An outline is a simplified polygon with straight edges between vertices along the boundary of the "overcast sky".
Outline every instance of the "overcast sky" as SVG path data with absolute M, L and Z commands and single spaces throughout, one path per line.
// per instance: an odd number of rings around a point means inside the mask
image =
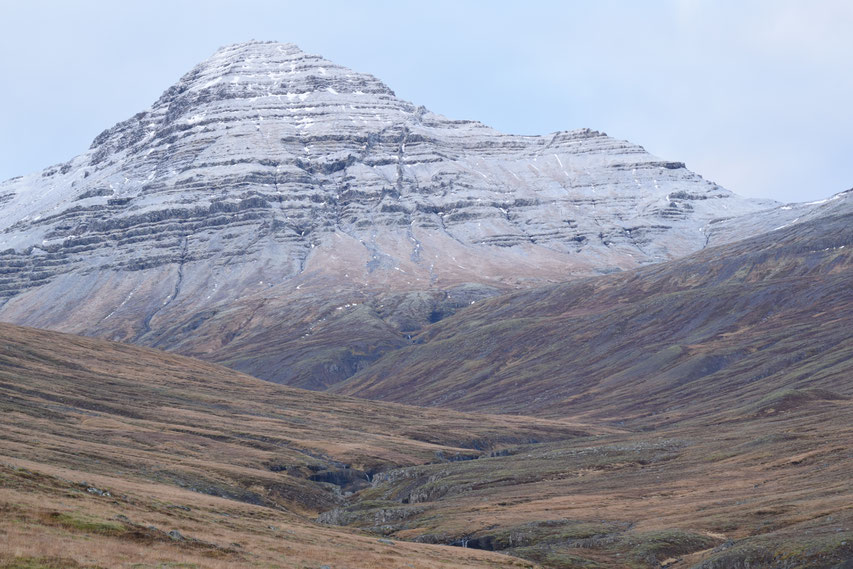
M 505 132 L 533 135 L 587 126 L 635 142 L 662 158 L 684 161 L 690 169 L 742 195 L 798 202 L 823 198 L 853 185 L 853 1 L 837 0 L 496 1 L 302 1 L 147 0 L 143 2 L 0 0 L 0 179 L 35 171 L 82 153 L 100 131 L 148 107 L 167 87 L 222 45 L 253 39 L 296 42 L 303 50 L 380 78 L 403 98 L 453 118 L 476 119 Z

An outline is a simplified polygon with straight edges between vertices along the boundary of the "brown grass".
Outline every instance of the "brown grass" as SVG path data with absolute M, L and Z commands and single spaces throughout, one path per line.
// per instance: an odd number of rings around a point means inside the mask
M 717 424 L 688 421 L 640 432 L 516 416 L 477 415 L 370 402 L 276 386 L 194 360 L 101 341 L 0 325 L 0 568 L 91 567 L 141 569 L 151 567 L 395 567 L 525 567 L 537 562 L 550 567 L 654 567 L 662 561 L 678 569 L 722 559 L 716 569 L 749 561 L 751 567 L 762 567 L 761 556 L 784 558 L 794 567 L 829 567 L 846 554 L 845 538 L 853 544 L 853 493 L 849 481 L 853 427 L 853 399 L 779 394 L 769 400 L 775 411 L 723 412 Z M 515 556 L 443 545 L 462 539 Z M 317 514 L 344 527 L 316 523 Z M 174 529 L 187 539 L 177 542 L 167 535 Z M 396 541 L 392 546 L 378 541 L 383 535 Z
M 16 465 L 2 465 L 3 487 L 0 491 L 0 536 L 0 567 L 13 566 L 16 558 L 59 559 L 85 566 L 117 568 L 168 567 L 192 567 L 216 569 L 243 567 L 400 567 L 409 559 L 426 568 L 475 567 L 520 567 L 529 565 L 508 557 L 470 550 L 407 543 L 383 544 L 375 538 L 347 530 L 318 526 L 299 516 L 287 512 L 201 495 L 161 484 L 127 482 L 123 479 L 100 476 L 90 477 L 89 483 L 111 488 L 115 499 L 90 494 L 69 479 L 83 473 L 44 466 L 42 471 L 32 470 L 35 464 L 16 460 Z M 187 541 L 173 541 L 166 532 L 179 530 Z M 190 511 L 169 508 L 175 504 L 192 504 Z M 98 531 L 97 526 L 110 527 L 110 531 Z
M 775 556 L 787 555 L 792 567 L 830 567 L 848 555 L 842 543 L 853 544 L 853 493 L 849 471 L 853 434 L 853 402 L 844 400 L 819 403 L 769 419 L 757 418 L 712 426 L 671 427 L 663 431 L 615 435 L 519 447 L 512 455 L 460 463 L 417 466 L 398 471 L 392 479 L 362 492 L 337 520 L 355 527 L 377 529 L 376 512 L 394 507 L 410 510 L 411 515 L 393 520 L 381 529 L 392 536 L 409 539 L 429 538 L 444 543 L 467 539 L 558 567 L 564 562 L 555 557 L 557 551 L 613 567 L 646 566 L 644 551 L 666 551 L 666 541 L 682 542 L 688 548 L 706 535 L 715 546 L 732 540 L 741 547 L 766 547 Z M 669 566 L 684 569 L 720 554 L 706 545 L 701 553 L 675 555 Z M 806 556 L 820 550 L 821 559 Z M 753 567 L 771 567 L 754 561 Z M 364 508 L 370 499 L 376 506 Z
M 58 564 L 104 567 L 337 567 L 402 567 L 413 561 L 419 567 L 510 567 L 530 564 L 498 554 L 411 543 L 385 544 L 357 531 L 318 525 L 311 520 L 321 511 L 343 503 L 340 487 L 310 479 L 314 473 L 334 473 L 378 469 L 420 464 L 437 460 L 436 453 L 476 455 L 522 441 L 563 439 L 587 434 L 583 426 L 570 422 L 465 414 L 367 402 L 277 386 L 213 365 L 163 353 L 83 338 L 0 324 L 0 566 L 44 567 Z M 177 529 L 187 540 L 174 541 L 167 532 Z

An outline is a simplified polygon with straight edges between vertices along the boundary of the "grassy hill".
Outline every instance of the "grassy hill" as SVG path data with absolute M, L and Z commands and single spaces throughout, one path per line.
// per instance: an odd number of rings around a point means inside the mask
M 320 526 L 312 521 L 319 513 L 344 504 L 347 495 L 366 486 L 377 471 L 433 462 L 456 456 L 473 457 L 531 441 L 562 440 L 607 431 L 563 421 L 467 414 L 370 402 L 277 386 L 224 368 L 167 353 L 104 341 L 1 324 L 0 335 L 0 567 L 296 567 L 345 566 L 354 558 L 369 566 L 398 568 L 410 559 L 429 567 L 512 567 L 519 560 L 460 549 L 400 543 L 392 546 L 362 534 Z

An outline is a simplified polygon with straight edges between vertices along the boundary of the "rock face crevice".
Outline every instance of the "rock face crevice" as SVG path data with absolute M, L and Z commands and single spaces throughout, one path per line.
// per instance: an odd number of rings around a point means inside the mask
M 187 339 L 181 336 L 169 340 L 149 328 L 193 321 L 196 314 L 239 312 L 263 298 L 271 306 L 291 305 L 295 294 L 342 295 L 345 302 L 373 291 L 446 290 L 465 283 L 478 283 L 505 289 L 630 268 L 682 256 L 705 246 L 711 221 L 763 210 L 773 203 L 743 199 L 687 170 L 683 164 L 654 157 L 639 146 L 587 128 L 538 136 L 506 135 L 475 121 L 449 119 L 402 100 L 378 79 L 305 53 L 292 44 L 250 42 L 223 48 L 167 89 L 151 107 L 99 134 L 86 152 L 64 164 L 0 184 L 0 297 L 9 299 L 0 310 L 0 320 L 176 347 Z M 231 326 L 217 321 L 208 331 L 211 338 Z M 213 342 L 197 353 L 202 355 L 222 347 Z M 54 299 L 49 311 L 42 306 L 44 298 Z

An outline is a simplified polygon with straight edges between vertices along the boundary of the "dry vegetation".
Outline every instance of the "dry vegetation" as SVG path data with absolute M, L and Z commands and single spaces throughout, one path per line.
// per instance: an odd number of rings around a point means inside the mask
M 714 427 L 689 423 L 636 432 L 525 417 L 476 415 L 363 401 L 272 385 L 219 367 L 168 354 L 91 339 L 0 325 L 0 456 L 0 564 L 1 568 L 94 567 L 160 568 L 169 567 L 525 567 L 537 562 L 549 567 L 749 567 L 833 567 L 853 554 L 853 491 L 849 482 L 853 435 L 853 399 L 781 392 L 748 412 L 725 412 Z
M 590 429 L 572 422 L 456 413 L 369 402 L 277 386 L 220 367 L 156 351 L 85 338 L 0 324 L 0 497 L 1 567 L 196 567 L 402 567 L 513 566 L 521 561 L 501 555 L 444 547 L 377 541 L 377 537 L 316 525 L 312 520 L 320 512 L 344 504 L 346 494 L 369 485 L 368 480 L 376 471 L 464 456 L 469 458 L 524 442 L 568 439 L 614 429 Z M 167 533 L 175 529 L 187 539 L 173 540 Z
M 520 446 L 509 456 L 450 465 L 407 467 L 359 495 L 359 501 L 329 515 L 330 520 L 392 535 L 506 551 L 556 567 L 791 568 L 838 567 L 853 560 L 853 427 L 853 290 L 853 212 L 826 217 L 679 260 L 631 272 L 506 295 L 479 303 L 430 327 L 411 346 L 390 353 L 333 390 L 372 398 L 457 408 L 498 410 L 549 416 L 573 416 L 634 431 L 565 442 Z M 377 523 L 377 512 L 393 511 L 392 522 Z
M 479 303 L 433 325 L 415 338 L 415 344 L 390 353 L 330 391 L 380 400 L 473 410 L 557 417 L 584 416 L 592 420 L 620 422 L 639 428 L 700 419 L 704 423 L 716 421 L 721 411 L 740 407 L 743 412 L 768 403 L 767 399 L 794 390 L 822 389 L 826 398 L 853 394 L 849 379 L 853 376 L 853 293 L 853 217 L 852 213 L 821 219 L 641 270 L 567 283 L 497 297 Z
M 356 503 L 327 515 L 329 520 L 401 538 L 467 545 L 508 552 L 556 567 L 712 567 L 832 567 L 853 556 L 853 487 L 850 482 L 850 465 L 853 461 L 853 401 L 816 401 L 766 417 L 756 417 L 711 427 L 670 428 L 642 433 L 612 435 L 562 443 L 546 443 L 517 447 L 511 455 L 456 463 L 410 467 L 387 473 L 383 482 L 361 492 Z
M 406 567 L 442 568 L 461 567 L 520 567 L 529 565 L 506 556 L 417 544 L 380 542 L 375 537 L 319 526 L 288 512 L 200 494 L 161 484 L 132 482 L 126 479 L 86 475 L 85 485 L 77 482 L 85 473 L 21 461 L 0 466 L 0 509 L 3 515 L 0 524 L 0 568 L 127 567 L 137 569 L 170 567 L 224 569 L 243 567 Z M 110 496 L 99 496 L 86 491 L 90 488 L 108 489 Z

